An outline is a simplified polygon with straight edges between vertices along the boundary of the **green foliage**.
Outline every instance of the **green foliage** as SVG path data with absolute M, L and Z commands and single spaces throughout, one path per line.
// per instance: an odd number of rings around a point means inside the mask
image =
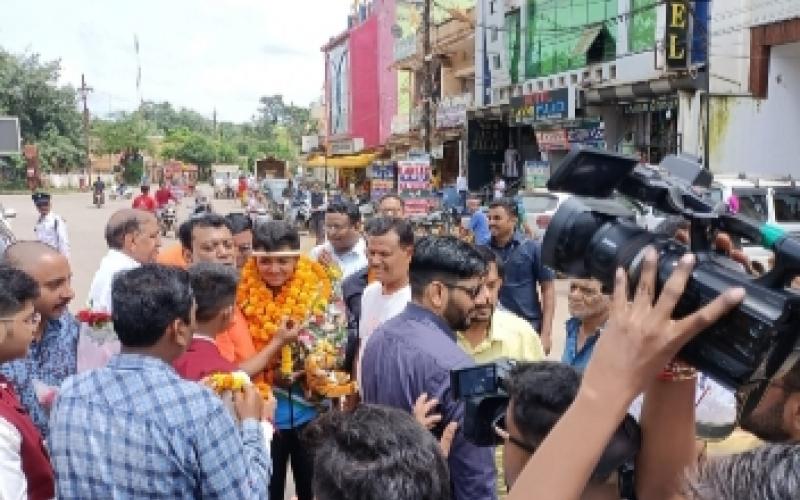
M 40 163 L 45 170 L 55 169 L 66 170 L 83 166 L 85 159 L 81 116 L 77 109 L 77 97 L 74 87 L 57 85 L 60 72 L 60 61 L 41 61 L 37 54 L 14 55 L 0 49 L 0 114 L 19 117 L 22 137 L 25 143 L 37 143 L 42 154 Z
M 103 119 L 93 118 L 90 132 L 92 153 L 120 155 L 126 181 L 138 183 L 141 177 L 144 155 L 160 160 L 174 159 L 198 165 L 203 173 L 212 163 L 237 163 L 248 169 L 257 160 L 269 155 L 290 161 L 298 155 L 301 137 L 316 130 L 316 124 L 312 123 L 309 109 L 285 103 L 282 95 L 262 96 L 253 120 L 245 123 L 215 122 L 196 111 L 184 108 L 175 108 L 170 102 L 144 102 L 134 112 L 119 112 Z M 14 55 L 0 49 L 0 114 L 19 116 L 23 139 L 39 146 L 41 164 L 44 169 L 70 170 L 85 164 L 85 155 L 82 120 L 74 87 L 57 85 L 60 69 L 60 61 L 41 61 L 37 54 Z M 13 168 L 6 161 L 5 170 Z
M 137 186 L 142 180 L 144 173 L 144 160 L 140 157 L 135 157 L 127 161 L 123 166 L 123 178 L 126 184 Z

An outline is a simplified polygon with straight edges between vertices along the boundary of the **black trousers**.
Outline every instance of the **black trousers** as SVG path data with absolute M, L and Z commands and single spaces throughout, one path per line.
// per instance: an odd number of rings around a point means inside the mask
M 312 487 L 313 461 L 311 455 L 300 440 L 300 436 L 307 424 L 288 430 L 280 430 L 274 434 L 271 445 L 272 475 L 269 486 L 270 494 L 270 500 L 284 500 L 284 495 L 287 472 L 287 467 L 290 460 L 293 475 L 296 493 L 298 500 L 313 500 Z

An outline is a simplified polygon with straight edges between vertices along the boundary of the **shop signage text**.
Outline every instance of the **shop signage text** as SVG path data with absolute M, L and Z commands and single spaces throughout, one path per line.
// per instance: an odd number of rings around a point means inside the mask
M 472 94 L 468 93 L 461 95 L 446 97 L 441 100 L 436 110 L 436 124 L 437 128 L 454 128 L 463 127 L 466 123 L 467 109 L 472 106 L 473 101 Z
M 686 68 L 688 60 L 687 51 L 687 40 L 689 28 L 689 13 L 687 0 L 668 0 L 666 4 L 667 12 L 666 35 L 666 64 L 668 69 L 675 69 Z
M 400 161 L 397 166 L 398 180 L 398 193 L 405 201 L 405 211 L 408 216 L 420 216 L 426 214 L 432 198 L 431 185 L 431 165 L 430 160 L 421 158 L 412 160 Z
M 537 121 L 559 119 L 567 119 L 574 116 L 574 99 L 571 99 L 571 93 L 574 93 L 574 89 L 570 87 L 540 92 L 511 98 L 511 105 L 513 109 L 513 120 L 517 123 L 531 123 Z
M 565 129 L 553 129 L 555 130 L 537 131 L 535 133 L 540 152 L 541 151 L 564 150 L 569 148 L 568 136 Z
M 364 150 L 364 142 L 363 138 L 351 138 L 353 139 L 333 140 L 329 142 L 329 154 L 336 155 L 354 154 Z

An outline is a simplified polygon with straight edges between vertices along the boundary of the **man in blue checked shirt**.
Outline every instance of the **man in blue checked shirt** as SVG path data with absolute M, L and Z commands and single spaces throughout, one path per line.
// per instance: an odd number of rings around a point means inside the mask
M 40 320 L 36 328 L 33 341 L 29 347 L 26 355 L 0 365 L 0 373 L 11 381 L 22 403 L 45 440 L 48 436 L 48 407 L 41 402 L 36 392 L 37 383 L 56 390 L 67 377 L 76 373 L 77 362 L 78 322 L 67 309 L 74 296 L 71 284 L 72 272 L 67 258 L 52 247 L 39 241 L 18 241 L 6 249 L 2 261 L 4 265 L 18 269 L 33 277 L 39 285 L 40 293 L 33 305 Z
M 50 442 L 51 459 L 56 473 L 57 498 L 114 498 L 183 499 L 206 498 L 259 499 L 267 497 L 271 463 L 260 421 L 270 411 L 253 386 L 235 394 L 234 406 L 237 417 L 236 421 L 213 392 L 199 384 L 182 380 L 169 364 L 185 350 L 192 337 L 194 303 L 188 273 L 177 268 L 149 264 L 117 275 L 112 286 L 114 326 L 123 350 L 104 367 L 71 377 L 64 382 L 52 412 Z

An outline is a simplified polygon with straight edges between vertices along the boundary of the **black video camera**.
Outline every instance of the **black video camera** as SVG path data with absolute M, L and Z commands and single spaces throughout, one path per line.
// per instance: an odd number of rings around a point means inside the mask
M 593 148 L 576 147 L 565 157 L 548 183 L 548 189 L 578 195 L 563 203 L 551 220 L 542 245 L 543 263 L 570 276 L 597 278 L 607 290 L 613 287 L 615 270 L 620 266 L 627 270 L 632 291 L 638 279 L 645 248 L 652 245 L 658 251 L 657 292 L 661 290 L 681 256 L 690 251 L 696 255 L 696 264 L 685 291 L 674 312 L 675 319 L 689 315 L 731 287 L 743 287 L 747 294 L 743 302 L 734 310 L 690 341 L 680 352 L 680 357 L 730 389 L 739 391 L 744 400 L 739 410 L 742 416 L 755 408 L 770 380 L 793 368 L 800 353 L 800 296 L 785 289 L 792 278 L 800 273 L 800 243 L 784 234 L 779 227 L 759 224 L 742 216 L 716 209 L 709 200 L 699 194 L 695 186 L 707 187 L 712 177 L 699 164 L 668 156 L 660 170 L 639 165 L 637 159 Z M 756 242 L 775 252 L 775 267 L 763 277 L 755 278 L 745 273 L 736 263 L 712 250 L 712 243 L 718 231 Z M 638 226 L 631 211 L 612 197 L 615 192 L 666 213 L 682 216 L 690 222 L 690 245 L 686 246 L 668 235 L 652 233 Z
M 484 364 L 457 370 L 451 371 L 451 386 L 455 398 L 465 402 L 464 422 L 461 429 L 466 439 L 478 446 L 494 446 L 502 443 L 492 428 L 493 424 L 501 414 L 505 414 L 509 399 L 507 388 L 508 377 L 517 362 L 504 358 L 494 363 Z

